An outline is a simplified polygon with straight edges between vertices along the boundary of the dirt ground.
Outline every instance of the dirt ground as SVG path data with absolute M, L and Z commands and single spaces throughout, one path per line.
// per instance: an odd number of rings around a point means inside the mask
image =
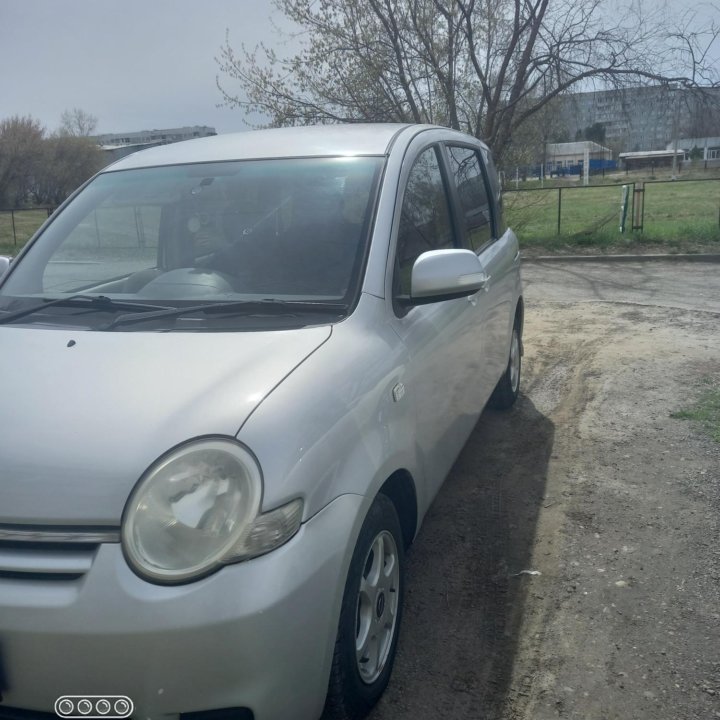
M 720 374 L 720 265 L 646 264 L 636 266 L 526 265 L 526 317 L 522 396 L 510 413 L 485 412 L 434 504 L 408 557 L 405 614 L 394 674 L 386 694 L 371 716 L 373 720 L 487 719 L 542 720 L 551 718 L 680 720 L 720 718 L 720 446 L 692 424 L 669 416 L 698 396 L 702 379 Z

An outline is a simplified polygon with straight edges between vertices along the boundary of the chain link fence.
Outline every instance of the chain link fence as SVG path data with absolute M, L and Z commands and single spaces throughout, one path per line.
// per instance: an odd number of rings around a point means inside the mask
M 19 208 L 0 210 L 0 248 L 7 250 L 12 249 L 16 250 L 22 247 L 25 243 L 52 213 L 55 208 L 51 207 L 38 207 L 34 208 Z
M 640 230 L 647 239 L 662 241 L 689 239 L 713 242 L 720 240 L 720 177 L 699 180 L 651 181 L 622 184 L 506 190 L 504 194 L 505 216 L 507 224 L 515 230 L 522 243 L 535 244 L 562 239 L 582 244 L 585 240 L 588 244 Z
M 720 242 L 720 177 L 688 180 L 658 180 L 620 184 L 506 190 L 504 194 L 505 218 L 508 225 L 514 229 L 522 243 L 539 245 L 560 239 L 580 244 L 631 236 L 632 231 L 641 231 L 646 239 L 662 242 L 670 242 L 689 239 L 702 242 Z M 0 252 L 14 254 L 53 212 L 52 206 L 37 208 L 0 210 Z M 143 215 L 140 219 L 143 239 L 152 225 Z M 93 222 L 94 233 L 98 236 L 98 217 Z

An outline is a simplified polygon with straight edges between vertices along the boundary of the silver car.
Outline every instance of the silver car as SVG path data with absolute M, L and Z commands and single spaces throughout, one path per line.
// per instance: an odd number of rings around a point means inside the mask
M 406 550 L 486 403 L 509 408 L 519 393 L 523 312 L 517 238 L 503 225 L 497 177 L 488 147 L 473 138 L 441 127 L 382 124 L 292 128 L 225 135 L 155 148 L 122 159 L 93 178 L 51 216 L 17 258 L 1 267 L 0 312 L 0 718 L 58 712 L 60 716 L 262 720 L 358 718 L 367 713 L 389 683 L 402 615 Z

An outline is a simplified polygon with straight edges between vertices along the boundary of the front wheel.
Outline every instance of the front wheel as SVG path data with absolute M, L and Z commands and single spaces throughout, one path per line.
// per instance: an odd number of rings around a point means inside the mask
M 394 660 L 402 612 L 404 581 L 404 555 L 401 528 L 394 506 L 388 498 L 381 494 L 375 499 L 362 526 L 351 562 L 345 588 L 329 686 L 323 718 L 330 720 L 358 720 L 366 715 L 380 697 L 388 684 Z
M 502 410 L 510 408 L 515 402 L 519 394 L 520 379 L 522 362 L 521 355 L 522 354 L 519 324 L 516 318 L 513 328 L 508 363 L 505 371 L 498 382 L 488 402 L 491 407 Z

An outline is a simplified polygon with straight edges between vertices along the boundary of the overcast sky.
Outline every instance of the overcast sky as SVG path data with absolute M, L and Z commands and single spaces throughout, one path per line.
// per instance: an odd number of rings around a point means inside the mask
M 222 98 L 216 86 L 218 67 L 214 59 L 225 39 L 226 28 L 230 28 L 232 45 L 237 49 L 243 41 L 252 48 L 260 41 L 287 50 L 287 38 L 280 38 L 270 19 L 273 10 L 270 0 L 0 0 L 0 119 L 13 115 L 33 115 L 50 131 L 57 129 L 63 110 L 77 107 L 96 116 L 100 133 L 175 127 L 186 125 L 211 125 L 221 132 L 247 129 L 242 110 L 216 107 Z M 719 19 L 717 7 L 698 0 L 668 0 L 673 7 L 698 10 L 707 21 Z M 276 14 L 275 23 L 284 21 Z
M 230 28 L 232 44 L 238 48 L 243 41 L 252 47 L 261 39 L 271 42 L 278 36 L 269 19 L 273 8 L 269 0 L 0 0 L 0 118 L 16 115 L 33 115 L 50 131 L 57 129 L 62 111 L 76 106 L 98 117 L 99 133 L 210 124 L 220 132 L 246 129 L 242 110 L 215 107 L 222 99 L 216 85 L 218 67 L 214 59 L 225 39 L 226 28 Z

